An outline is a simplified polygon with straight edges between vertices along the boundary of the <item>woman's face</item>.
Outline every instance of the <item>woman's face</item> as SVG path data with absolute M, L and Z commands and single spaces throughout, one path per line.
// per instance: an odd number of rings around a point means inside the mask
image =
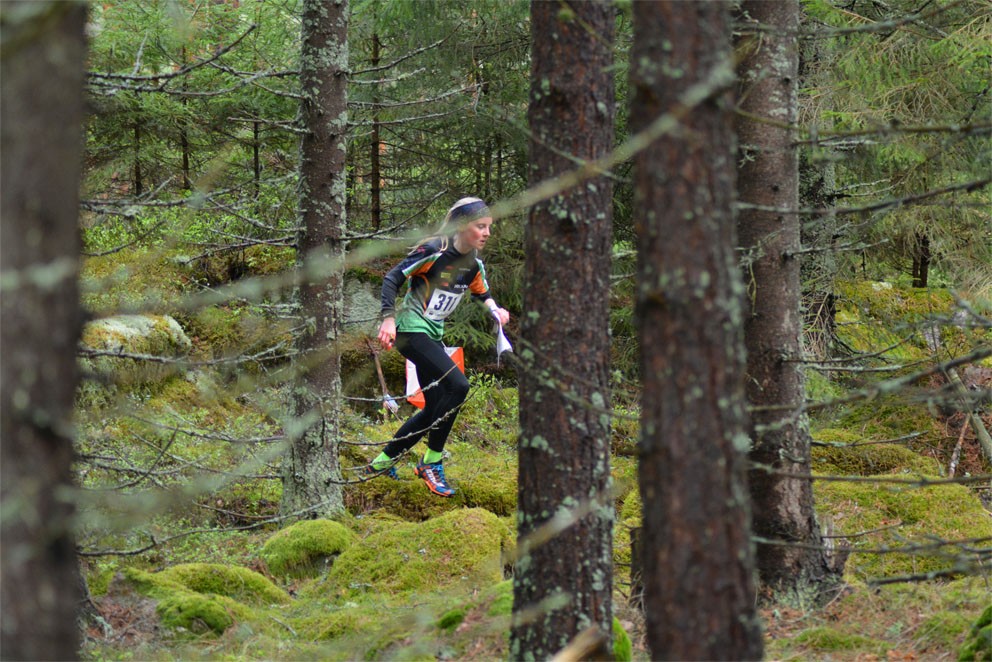
M 479 250 L 483 249 L 491 233 L 492 217 L 483 217 L 474 220 L 462 227 L 459 233 L 463 243 L 473 249 Z

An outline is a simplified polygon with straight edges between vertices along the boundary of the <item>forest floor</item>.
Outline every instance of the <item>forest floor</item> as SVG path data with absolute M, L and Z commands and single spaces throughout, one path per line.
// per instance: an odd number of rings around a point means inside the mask
M 114 458 L 130 473 L 151 465 L 160 486 L 178 486 L 193 497 L 162 502 L 163 489 L 135 489 L 133 497 L 110 499 L 86 511 L 85 549 L 128 550 L 159 542 L 143 554 L 111 553 L 86 559 L 84 568 L 94 608 L 80 657 L 91 660 L 506 660 L 513 584 L 498 555 L 514 542 L 518 394 L 511 379 L 482 370 L 470 371 L 472 393 L 456 421 L 446 467 L 460 493 L 453 499 L 433 498 L 405 465 L 400 481 L 381 479 L 346 485 L 340 525 L 350 540 L 308 571 L 292 577 L 273 571 L 265 557 L 266 544 L 285 530 L 277 520 L 281 491 L 274 442 L 280 435 L 277 413 L 288 393 L 260 382 L 246 385 L 244 370 L 225 373 L 212 367 L 183 374 L 131 374 L 128 387 L 91 386 L 79 396 L 79 454 Z M 985 660 L 992 659 L 992 641 L 973 627 L 992 600 L 992 571 L 988 566 L 992 524 L 988 484 L 949 484 L 945 477 L 987 475 L 990 468 L 961 412 L 933 406 L 933 397 L 948 386 L 937 376 L 919 380 L 903 393 L 858 400 L 848 397 L 868 385 L 861 375 L 845 381 L 807 371 L 809 400 L 842 403 L 816 409 L 811 419 L 813 473 L 832 479 L 814 481 L 817 515 L 823 526 L 851 543 L 843 590 L 820 607 L 803 600 L 783 600 L 760 609 L 767 660 L 957 660 L 970 641 L 986 645 Z M 897 347 L 883 367 L 932 363 L 928 341 L 920 335 L 911 343 L 888 329 L 893 320 L 952 310 L 951 295 L 860 283 L 843 290 L 837 319 L 845 345 L 870 357 L 874 348 Z M 629 604 L 630 529 L 640 523 L 636 452 L 639 436 L 637 407 L 618 402 L 611 443 L 616 498 L 614 611 L 631 649 L 619 659 L 650 660 L 642 614 Z M 359 404 L 345 416 L 344 435 L 357 443 L 341 452 L 346 473 L 373 458 L 398 423 L 361 399 L 381 392 L 364 338 L 343 352 L 348 395 Z M 263 311 L 244 306 L 216 306 L 179 320 L 198 359 L 237 354 L 250 344 L 256 354 L 274 328 Z M 169 573 L 183 567 L 212 576 L 250 577 L 280 599 L 275 606 L 237 587 Z M 992 331 L 948 329 L 943 349 L 960 353 L 980 343 L 992 346 Z M 82 474 L 85 486 L 101 489 L 122 480 L 103 465 Z M 402 363 L 393 352 L 380 356 L 390 387 L 401 393 Z M 961 376 L 977 393 L 992 388 L 992 363 Z M 478 525 L 480 552 L 469 555 L 465 524 Z M 454 526 L 450 547 L 434 550 L 435 530 Z M 404 562 L 384 567 L 390 552 Z M 136 354 L 155 353 L 158 348 L 131 348 Z

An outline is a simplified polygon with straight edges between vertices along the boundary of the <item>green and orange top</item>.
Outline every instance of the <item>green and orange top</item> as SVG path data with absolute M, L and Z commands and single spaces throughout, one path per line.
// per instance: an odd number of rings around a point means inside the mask
M 442 339 L 445 319 L 452 313 L 467 292 L 480 301 L 485 301 L 490 295 L 484 267 L 475 250 L 463 254 L 454 247 L 454 239 L 435 238 L 420 244 L 386 274 L 381 291 L 381 309 L 383 317 L 395 316 L 397 332 L 421 332 L 438 341 Z M 409 288 L 398 311 L 394 303 L 400 287 L 409 280 Z

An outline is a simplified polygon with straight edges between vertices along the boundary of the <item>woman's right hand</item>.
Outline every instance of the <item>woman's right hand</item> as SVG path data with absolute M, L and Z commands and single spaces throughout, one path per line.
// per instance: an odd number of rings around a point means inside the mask
M 378 339 L 383 348 L 387 350 L 391 349 L 395 343 L 396 333 L 396 328 L 395 319 L 392 317 L 385 317 L 380 325 L 378 333 Z

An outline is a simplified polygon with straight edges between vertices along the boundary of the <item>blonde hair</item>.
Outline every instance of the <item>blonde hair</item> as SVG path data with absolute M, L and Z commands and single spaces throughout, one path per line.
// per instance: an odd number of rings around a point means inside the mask
M 488 207 L 482 199 L 475 197 L 464 197 L 455 202 L 449 209 L 444 219 L 435 232 L 417 243 L 416 246 L 420 246 L 434 239 L 441 239 L 441 251 L 447 250 L 449 237 L 454 231 L 479 218 L 483 218 L 491 215 Z

